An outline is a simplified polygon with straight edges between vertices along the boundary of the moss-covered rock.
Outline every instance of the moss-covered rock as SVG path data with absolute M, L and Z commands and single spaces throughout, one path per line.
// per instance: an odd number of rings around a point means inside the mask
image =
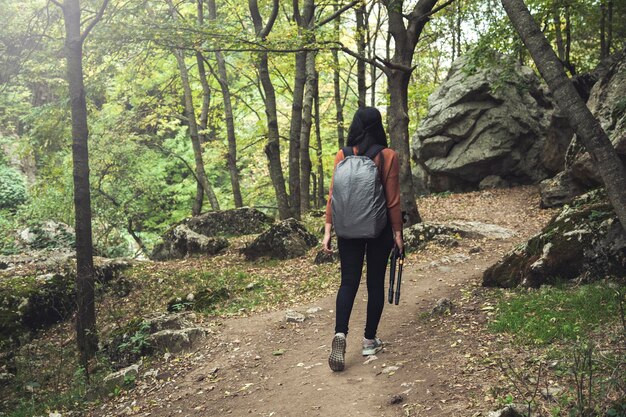
M 65 259 L 66 263 L 52 266 L 48 264 L 29 264 L 27 271 L 39 271 L 38 275 L 25 273 L 18 267 L 28 258 L 24 256 L 19 261 L 15 259 L 10 271 L 5 270 L 0 278 L 0 344 L 12 343 L 25 333 L 34 332 L 66 319 L 75 311 L 75 268 L 73 259 Z M 121 271 L 130 265 L 130 261 L 124 260 L 109 260 L 97 257 L 94 261 L 95 277 L 101 288 L 121 277 Z M 9 271 L 14 275 L 8 275 Z
M 193 231 L 200 234 L 211 237 L 218 236 L 236 236 L 261 233 L 269 227 L 274 221 L 274 219 L 260 211 L 253 208 L 244 207 L 236 209 L 211 212 L 206 213 L 186 219 L 183 223 Z
M 247 260 L 254 260 L 264 257 L 275 259 L 290 259 L 302 256 L 311 248 L 318 244 L 318 240 L 316 236 L 308 232 L 302 223 L 295 219 L 291 218 L 278 223 L 273 226 L 268 230 L 257 237 L 254 241 L 244 248 L 241 251 Z
M 483 286 L 514 287 L 520 285 L 534 287 L 560 280 L 578 279 L 592 281 L 609 275 L 622 277 L 626 275 L 626 234 L 618 221 L 603 189 L 598 189 L 585 194 L 574 200 L 570 206 L 565 206 L 540 233 L 534 236 L 523 245 L 516 248 L 501 260 L 486 271 L 483 276 Z
M 182 224 L 176 226 L 165 233 L 162 238 L 163 242 L 156 245 L 151 256 L 155 260 L 179 259 L 189 255 L 214 255 L 229 246 L 228 240 L 222 237 L 209 237 L 191 230 L 188 226 Z

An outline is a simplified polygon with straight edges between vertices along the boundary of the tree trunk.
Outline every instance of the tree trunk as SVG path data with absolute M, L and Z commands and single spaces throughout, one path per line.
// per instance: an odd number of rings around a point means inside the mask
M 66 35 L 65 43 L 67 64 L 67 76 L 70 100 L 72 125 L 72 145 L 76 248 L 76 292 L 77 310 L 76 321 L 77 343 L 81 358 L 81 365 L 87 370 L 88 360 L 94 357 L 98 344 L 94 292 L 93 248 L 91 218 L 91 204 L 89 174 L 88 132 L 87 111 L 83 76 L 82 57 L 83 36 L 81 34 L 81 12 L 79 0 L 66 0 L 62 8 L 64 16 Z
M 199 79 L 201 83 L 202 91 L 202 107 L 198 123 L 199 125 L 199 139 L 202 144 L 207 141 L 208 118 L 211 96 L 211 92 L 207 78 L 204 59 L 201 52 L 197 51 L 195 55 L 198 68 Z M 203 9 L 203 0 L 197 0 L 197 19 L 199 26 L 202 26 L 204 22 Z
M 611 55 L 611 47 L 613 43 L 613 0 L 608 0 L 607 14 L 606 19 L 606 56 Z
M 268 158 L 268 166 L 270 175 L 276 196 L 279 216 L 282 220 L 291 217 L 291 213 L 280 157 L 279 131 L 278 127 L 275 89 L 270 78 L 268 60 L 268 54 L 266 51 L 258 52 L 258 59 L 256 63 L 257 68 L 264 93 L 265 109 L 268 129 L 267 136 L 268 140 L 265 148 L 265 152 Z M 263 42 L 272 28 L 278 13 L 279 7 L 279 0 L 273 0 L 272 15 L 264 27 L 259 11 L 257 0 L 248 0 L 249 7 L 257 36 Z
M 566 62 L 565 61 L 565 51 L 564 44 L 561 27 L 561 20 L 559 7 L 556 2 L 553 6 L 553 18 L 555 29 L 555 39 L 557 47 L 558 56 L 562 63 Z
M 365 20 L 365 3 L 361 2 L 357 8 L 356 6 L 356 31 L 357 51 L 360 56 L 365 56 L 365 35 L 367 22 Z M 357 62 L 357 80 L 358 102 L 359 107 L 366 107 L 366 64 L 364 60 L 359 59 Z
M 307 51 L 301 51 L 295 53 L 295 75 L 293 91 L 291 116 L 289 140 L 289 187 L 290 205 L 293 217 L 300 219 L 300 145 L 302 125 L 302 116 L 304 91 L 306 80 L 306 71 Z
M 324 187 L 323 149 L 320 123 L 319 104 L 319 79 L 316 80 L 315 88 L 316 92 L 314 96 L 315 118 L 315 129 L 317 149 L 316 153 L 317 161 L 317 203 L 316 207 L 324 207 L 326 203 L 326 193 Z
M 592 157 L 605 185 L 610 200 L 624 230 L 626 230 L 626 172 L 609 139 L 598 121 L 592 114 L 578 94 L 559 63 L 557 58 L 545 37 L 539 29 L 522 0 L 502 0 L 503 5 L 510 19 L 530 53 L 541 74 L 555 98 L 558 107 L 566 113 L 570 124 Z
M 235 207 L 239 208 L 244 206 L 241 191 L 239 170 L 237 166 L 237 145 L 234 123 L 234 118 L 232 106 L 232 100 L 228 81 L 228 77 L 225 60 L 221 51 L 215 51 L 218 71 L 218 80 L 223 98 L 225 120 L 227 131 L 228 152 L 227 157 L 227 164 L 229 171 Z M 209 14 L 209 18 L 213 21 L 217 21 L 217 10 L 215 0 L 208 0 Z
M 196 186 L 197 184 L 196 191 L 194 201 L 192 207 L 192 216 L 196 216 L 200 214 L 202 210 L 204 197 L 204 190 L 200 182 L 196 181 Z
M 313 119 L 313 104 L 315 96 L 317 92 L 315 87 L 317 82 L 316 55 L 316 51 L 309 51 L 307 55 L 306 66 L 306 87 L 303 105 L 303 111 L 301 137 L 300 149 L 301 153 L 300 158 L 301 164 L 300 181 L 301 179 L 300 191 L 301 195 L 300 199 L 301 207 L 301 212 L 305 213 L 310 210 L 310 186 L 312 166 L 310 155 L 310 137 Z
M 571 60 L 571 21 L 570 17 L 571 9 L 569 4 L 565 4 L 565 61 L 565 66 L 568 70 L 572 76 L 576 75 L 576 71 L 574 66 Z
M 337 48 L 332 50 L 333 68 L 333 75 L 334 97 L 336 112 L 336 121 L 337 135 L 338 149 L 342 148 L 345 144 L 344 118 L 342 101 L 341 97 L 340 70 L 339 56 Z M 334 20 L 334 27 L 335 35 L 338 39 L 340 31 L 340 15 Z M 336 3 L 334 9 L 335 13 L 338 11 L 339 7 Z
M 409 123 L 408 102 L 408 87 L 413 69 L 412 65 L 413 55 L 421 34 L 430 14 L 438 0 L 419 0 L 410 14 L 406 15 L 402 12 L 402 1 L 389 1 L 384 2 L 388 16 L 388 31 L 394 41 L 394 54 L 385 71 L 387 77 L 390 102 L 387 116 L 392 147 L 398 152 L 400 165 L 401 205 L 406 214 L 409 226 L 421 222 L 421 218 L 416 203 L 410 164 L 410 151 L 408 127 Z M 404 23 L 404 18 L 408 19 L 408 25 Z
M 401 196 L 401 205 L 408 217 L 409 226 L 422 222 L 416 203 L 416 199 L 413 186 L 413 179 L 410 166 L 410 152 L 408 127 L 409 123 L 408 108 L 408 86 L 410 79 L 410 73 L 398 70 L 393 70 L 391 75 L 388 79 L 389 86 L 390 102 L 388 113 L 389 131 L 389 135 L 391 139 L 391 147 L 398 152 L 400 169 L 399 175 Z
M 600 7 L 601 11 L 600 32 L 600 60 L 604 59 L 608 56 L 606 44 L 606 16 L 607 18 L 606 2 L 605 0 L 601 0 Z
M 189 81 L 188 73 L 184 58 L 182 51 L 174 49 L 173 53 L 177 61 L 183 87 L 184 95 L 185 113 L 187 118 L 190 136 L 194 153 L 195 166 L 196 170 L 196 175 L 211 205 L 212 210 L 217 211 L 221 210 L 216 196 L 208 180 L 206 173 L 202 156 L 202 149 L 199 137 L 197 124 L 195 116 L 192 93 Z

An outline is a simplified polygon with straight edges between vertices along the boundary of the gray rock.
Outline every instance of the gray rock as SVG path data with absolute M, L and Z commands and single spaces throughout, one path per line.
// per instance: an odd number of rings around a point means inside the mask
M 487 417 L 526 417 L 527 408 L 520 405 L 511 404 L 497 411 L 488 412 Z
M 290 310 L 286 312 L 285 317 L 285 318 L 287 322 L 300 323 L 304 322 L 306 320 L 306 316 L 300 313 L 295 311 Z
M 543 181 L 540 184 L 540 193 L 541 199 L 540 206 L 543 208 L 559 207 L 572 201 L 577 196 L 584 192 L 584 186 L 580 185 L 571 175 L 568 171 L 562 171 L 554 177 Z
M 305 255 L 308 250 L 318 244 L 318 240 L 316 236 L 308 232 L 301 222 L 295 219 L 291 218 L 275 224 L 268 230 L 260 235 L 252 242 L 241 251 L 247 260 L 254 260 L 264 257 L 276 259 L 289 259 L 299 257 Z
M 450 239 L 457 240 L 451 237 L 457 235 L 463 238 L 472 239 L 508 239 L 516 235 L 513 231 L 496 225 L 470 221 L 462 221 L 458 220 L 445 223 L 419 223 L 404 230 L 404 238 L 405 246 L 409 249 L 418 249 L 426 243 L 436 239 L 442 243 L 448 243 L 452 244 Z
M 600 123 L 623 162 L 626 163 L 626 98 L 626 55 L 621 53 L 600 64 L 599 69 L 595 71 L 599 78 L 591 90 L 587 106 Z M 573 180 L 563 184 L 563 187 L 571 187 L 570 191 L 561 191 L 564 194 L 577 196 L 592 188 L 599 187 L 602 183 L 597 166 L 576 135 L 571 142 L 566 152 L 564 173 Z
M 11 373 L 2 372 L 1 374 L 0 372 L 0 386 L 4 386 L 12 384 L 15 378 L 15 375 Z
M 444 247 L 448 247 L 451 248 L 460 246 L 458 240 L 448 235 L 437 235 L 433 237 L 432 241 L 437 244 Z
M 75 245 L 75 232 L 73 228 L 65 223 L 50 221 L 39 222 L 19 231 L 18 232 L 19 244 L 25 251 L 43 249 L 67 249 L 72 250 Z
M 322 307 L 315 306 L 317 307 L 312 307 L 307 310 L 306 313 L 309 314 L 316 314 L 324 309 L 320 308 Z
M 260 211 L 253 208 L 244 207 L 242 208 L 204 213 L 185 220 L 184 223 L 189 229 L 199 234 L 210 237 L 219 236 L 236 236 L 261 233 L 274 223 L 274 219 Z
M 176 353 L 194 348 L 203 340 L 207 332 L 201 328 L 193 327 L 176 330 L 162 330 L 150 335 L 148 338 L 149 343 L 153 346 L 156 352 L 161 353 L 167 352 L 172 353 Z
M 108 375 L 103 379 L 102 387 L 105 394 L 112 392 L 119 387 L 130 386 L 134 386 L 135 380 L 138 374 L 139 366 L 137 363 L 128 367 L 115 372 Z
M 574 200 L 570 206 L 565 206 L 540 233 L 534 236 L 523 245 L 517 247 L 497 263 L 485 271 L 482 282 L 484 286 L 514 287 L 520 285 L 528 287 L 537 287 L 543 284 L 565 279 L 572 279 L 588 281 L 607 276 L 626 277 L 626 235 L 614 212 L 602 188 L 583 195 Z
M 230 245 L 224 237 L 209 237 L 195 232 L 183 223 L 174 227 L 165 233 L 162 238 L 162 242 L 156 245 L 151 256 L 155 260 L 179 259 L 191 255 L 201 254 L 202 255 L 215 255 Z
M 503 179 L 499 176 L 495 175 L 489 175 L 481 180 L 478 186 L 479 190 L 491 189 L 498 188 L 505 188 L 509 187 L 509 183 Z
M 531 69 L 512 62 L 505 57 L 494 54 L 494 61 L 481 68 L 468 69 L 468 57 L 462 57 L 454 62 L 447 78 L 429 98 L 429 109 L 413 139 L 412 146 L 413 158 L 417 165 L 415 179 L 417 189 L 434 192 L 475 189 L 486 177 L 497 176 L 504 180 L 495 182 L 487 181 L 483 186 L 504 186 L 503 181 L 517 183 L 534 183 L 548 177 L 562 159 L 571 135 L 567 130 L 562 128 L 563 118 L 553 117 L 554 107 L 548 92 Z
M 448 314 L 453 310 L 454 306 L 453 302 L 447 298 L 442 298 L 437 301 L 437 302 L 435 306 L 431 309 L 431 315 L 439 315 Z

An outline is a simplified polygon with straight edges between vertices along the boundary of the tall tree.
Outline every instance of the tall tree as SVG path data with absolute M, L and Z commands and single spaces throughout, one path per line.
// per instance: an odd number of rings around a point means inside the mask
M 89 162 L 88 141 L 89 135 L 83 71 L 83 45 L 86 38 L 98 22 L 102 19 L 109 0 L 104 0 L 99 10 L 85 29 L 81 32 L 81 8 L 79 0 L 65 0 L 63 4 L 53 0 L 63 11 L 66 35 L 65 40 L 65 48 L 67 64 L 67 78 L 69 89 L 72 125 L 72 147 L 74 194 L 77 272 L 76 277 L 76 288 L 77 310 L 76 321 L 77 343 L 83 366 L 88 376 L 88 360 L 94 356 L 97 349 L 97 338 L 94 290 L 93 247 L 91 217 L 91 199 L 89 175 Z
M 301 199 L 300 188 L 300 147 L 302 124 L 302 114 L 304 94 L 306 79 L 307 50 L 302 48 L 295 53 L 294 84 L 292 101 L 292 107 L 290 123 L 289 146 L 289 182 L 290 204 L 293 216 L 300 219 L 300 203 Z M 298 27 L 298 31 L 300 39 L 307 43 L 306 37 L 313 14 L 313 0 L 305 0 L 302 14 L 300 11 L 299 4 L 299 0 L 292 0 L 293 12 L 293 17 Z
M 451 0 L 436 8 L 437 0 L 419 0 L 407 15 L 403 10 L 404 0 L 382 0 L 388 14 L 388 31 L 394 42 L 394 54 L 390 61 L 384 61 L 384 71 L 387 77 L 390 103 L 388 113 L 389 132 L 392 147 L 398 151 L 400 166 L 401 204 L 407 215 L 409 224 L 421 223 L 421 218 L 416 203 L 410 164 L 408 93 L 409 84 L 414 67 L 412 63 L 414 52 L 423 30 L 431 15 L 452 2 Z
M 305 72 L 306 76 L 305 93 L 303 102 L 302 123 L 300 145 L 300 212 L 304 213 L 310 210 L 310 190 L 312 166 L 310 155 L 310 138 L 313 121 L 313 104 L 318 94 L 317 88 L 318 80 L 318 75 L 316 67 L 316 50 L 307 50 Z M 304 26 L 304 33 L 308 42 L 314 43 L 315 41 L 313 10 L 315 6 L 314 0 L 305 0 L 305 7 L 304 20 L 301 24 Z
M 258 51 L 256 64 L 259 78 L 261 82 L 264 93 L 265 109 L 267 120 L 267 143 L 265 147 L 265 152 L 268 158 L 269 171 L 273 186 L 275 191 L 279 215 L 282 220 L 291 217 L 291 211 L 280 158 L 280 139 L 277 116 L 276 95 L 275 90 L 270 77 L 267 51 Z M 261 43 L 265 42 L 275 23 L 279 10 L 279 0 L 273 0 L 272 5 L 272 10 L 268 20 L 264 25 L 259 9 L 257 0 L 248 0 L 248 4 L 257 37 Z
M 243 200 L 241 192 L 239 170 L 237 164 L 237 143 L 236 139 L 232 101 L 225 59 L 223 53 L 219 49 L 215 52 L 218 72 L 217 77 L 222 94 L 227 135 L 228 150 L 227 157 L 227 165 L 229 170 L 235 206 L 238 208 L 243 206 Z M 208 0 L 209 17 L 212 22 L 217 22 L 217 9 L 215 0 Z M 203 0 L 198 0 L 199 11 Z
M 332 49 L 333 71 L 334 100 L 336 109 L 336 122 L 338 149 L 339 149 L 345 145 L 345 138 L 343 104 L 341 94 L 341 82 L 340 71 L 339 54 L 337 49 Z M 338 42 L 339 40 L 340 29 L 341 21 L 341 16 L 338 16 L 334 21 L 334 32 Z M 335 4 L 334 9 L 336 14 L 339 10 L 339 6 Z
M 598 121 L 592 114 L 578 94 L 573 85 L 564 72 L 562 66 L 547 40 L 529 12 L 523 0 L 501 0 L 506 12 L 555 98 L 557 105 L 566 115 L 570 124 L 594 160 L 606 188 L 608 196 L 624 230 L 626 230 L 626 172 L 609 139 Z
M 176 59 L 179 71 L 183 89 L 185 116 L 186 116 L 188 128 L 194 154 L 196 177 L 204 192 L 211 206 L 212 210 L 216 211 L 220 211 L 220 206 L 212 186 L 209 182 L 204 164 L 201 139 L 195 113 L 193 95 L 189 78 L 189 74 L 185 60 L 184 50 L 181 48 L 173 48 L 172 53 Z M 178 11 L 171 0 L 167 0 L 170 10 L 170 16 L 177 21 Z M 206 73 L 204 77 L 206 81 Z
M 366 15 L 366 8 L 365 1 L 363 0 L 356 6 L 356 33 L 357 53 L 361 56 L 365 56 L 367 24 Z M 359 107 L 366 107 L 366 61 L 359 59 L 357 62 L 357 80 L 358 102 Z

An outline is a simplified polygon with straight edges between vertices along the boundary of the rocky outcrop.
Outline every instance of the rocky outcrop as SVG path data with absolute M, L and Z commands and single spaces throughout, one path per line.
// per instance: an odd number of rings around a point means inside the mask
M 560 280 L 591 280 L 611 276 L 626 276 L 626 234 L 616 217 L 603 189 L 599 189 L 583 195 L 574 200 L 571 205 L 564 207 L 541 232 L 530 239 L 527 243 L 516 248 L 496 264 L 489 268 L 483 275 L 483 285 L 509 288 L 519 286 L 534 287 Z
M 289 259 L 302 256 L 311 248 L 318 244 L 318 240 L 316 236 L 308 232 L 301 222 L 295 219 L 291 218 L 278 223 L 273 226 L 267 231 L 258 236 L 254 241 L 240 251 L 249 260 L 255 260 L 259 258 L 266 257 L 276 259 Z
M 156 245 L 151 255 L 152 260 L 159 260 L 178 259 L 193 255 L 214 255 L 229 246 L 228 240 L 222 237 L 210 237 L 197 233 L 192 230 L 185 224 L 180 224 L 167 231 L 162 237 L 162 242 Z
M 191 230 L 199 234 L 210 237 L 215 236 L 236 236 L 261 233 L 265 230 L 274 222 L 273 218 L 254 208 L 240 208 L 238 209 L 210 212 L 195 216 L 184 221 L 184 224 Z
M 494 61 L 478 69 L 470 57 L 463 57 L 454 62 L 446 81 L 428 98 L 429 110 L 413 139 L 412 146 L 413 158 L 417 165 L 415 172 L 415 181 L 421 192 L 463 191 L 477 188 L 483 179 L 489 176 L 496 176 L 509 183 L 536 183 L 557 172 L 565 150 L 571 138 L 571 131 L 563 127 L 563 118 L 556 113 L 548 92 L 531 69 L 511 62 L 502 56 L 495 56 Z
M 37 258 L 30 258 L 25 255 L 16 255 L 3 258 L 8 267 L 0 273 L 0 342 L 12 342 L 25 333 L 37 331 L 64 320 L 68 318 L 75 310 L 75 261 L 70 257 L 59 257 L 56 263 L 51 264 L 45 263 L 37 264 Z M 106 288 L 122 278 L 122 271 L 131 265 L 131 261 L 123 259 L 108 259 L 95 257 L 94 262 L 96 279 Z
M 601 64 L 602 71 L 596 71 L 600 77 L 591 90 L 587 104 L 591 112 L 598 120 L 607 134 L 620 158 L 626 163 L 626 55 L 622 54 L 611 58 L 608 62 Z M 593 161 L 590 155 L 575 136 L 569 146 L 564 160 L 565 164 L 564 170 L 555 177 L 541 183 L 542 207 L 555 207 L 570 202 L 575 197 L 591 189 L 601 185 L 602 181 L 597 168 L 598 163 Z

